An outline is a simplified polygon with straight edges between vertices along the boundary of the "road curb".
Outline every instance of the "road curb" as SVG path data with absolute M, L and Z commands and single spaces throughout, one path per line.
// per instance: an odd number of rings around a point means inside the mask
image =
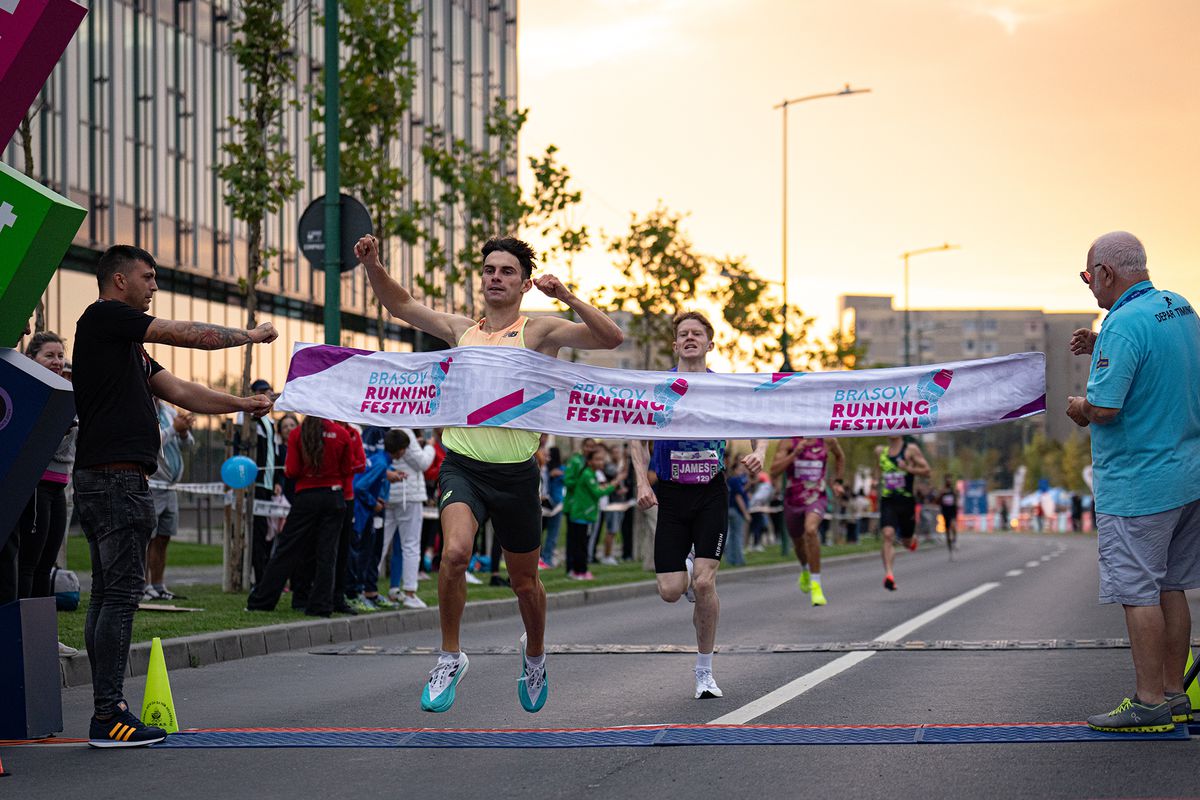
M 246 658 L 418 631 L 437 629 L 440 624 L 436 608 L 372 613 L 368 615 L 303 621 L 166 639 L 162 643 L 167 670 L 204 666 Z M 547 596 L 547 610 L 567 609 L 656 595 L 656 584 L 652 579 L 638 582 L 553 593 Z M 467 602 L 462 622 L 477 622 L 511 617 L 519 614 L 516 598 Z M 91 670 L 86 651 L 59 660 L 63 688 L 91 684 Z M 797 566 L 791 562 L 757 567 L 741 568 L 721 572 L 719 582 L 724 583 L 795 572 Z M 143 676 L 147 673 L 151 643 L 142 641 L 131 646 L 126 672 L 127 677 Z M 826 562 L 846 562 L 878 557 L 874 552 L 826 558 Z

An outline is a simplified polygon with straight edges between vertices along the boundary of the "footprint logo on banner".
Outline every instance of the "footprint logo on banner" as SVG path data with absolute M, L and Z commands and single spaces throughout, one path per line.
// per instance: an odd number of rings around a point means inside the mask
M 440 406 L 441 386 L 448 374 L 453 358 L 451 357 L 443 361 L 436 363 L 432 372 L 432 380 L 434 388 L 434 394 L 429 403 L 429 414 L 436 414 Z
M 919 426 L 923 428 L 930 427 L 936 424 L 938 416 L 938 403 L 952 382 L 953 370 L 944 369 L 936 372 L 931 372 L 920 379 L 917 385 L 919 399 L 928 401 L 929 407 L 928 414 L 919 416 L 918 421 Z
M 654 400 L 663 405 L 663 410 L 654 413 L 654 422 L 660 427 L 670 424 L 675 406 L 688 390 L 688 382 L 684 378 L 679 378 L 670 383 L 665 383 L 655 388 L 654 393 Z

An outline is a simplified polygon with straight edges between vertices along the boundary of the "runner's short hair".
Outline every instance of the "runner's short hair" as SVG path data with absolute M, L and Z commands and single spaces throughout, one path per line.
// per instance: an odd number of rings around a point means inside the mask
M 485 259 L 491 252 L 502 251 L 510 254 L 517 258 L 522 268 L 523 274 L 523 279 L 529 279 L 535 266 L 536 256 L 535 252 L 531 246 L 522 240 L 509 236 L 503 237 L 494 237 L 485 242 L 482 248 L 482 254 Z
M 714 340 L 715 331 L 711 323 L 703 313 L 695 311 L 690 311 L 678 314 L 674 317 L 673 324 L 674 335 L 678 337 L 678 330 L 681 324 L 687 321 L 692 320 L 698 321 L 704 328 L 710 340 Z
M 117 272 L 126 273 L 142 261 L 157 270 L 157 265 L 152 255 L 143 249 L 129 245 L 115 245 L 108 248 L 101 256 L 97 264 L 96 273 L 99 289 L 103 290 Z

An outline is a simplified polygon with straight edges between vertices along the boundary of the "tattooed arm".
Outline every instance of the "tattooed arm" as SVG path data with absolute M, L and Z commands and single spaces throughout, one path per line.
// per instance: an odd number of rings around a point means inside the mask
M 156 318 L 147 328 L 143 341 L 147 343 L 157 343 L 206 350 L 224 349 L 248 344 L 267 343 L 274 341 L 278 335 L 271 323 L 263 323 L 251 330 L 232 328 L 206 323 L 190 321 L 173 321 Z
M 203 385 L 181 379 L 164 370 L 160 370 L 151 377 L 149 381 L 152 392 L 161 399 L 193 412 L 207 414 L 221 414 L 237 412 L 246 412 L 257 418 L 270 411 L 273 401 L 269 396 L 262 394 L 245 397 L 239 397 L 215 390 Z

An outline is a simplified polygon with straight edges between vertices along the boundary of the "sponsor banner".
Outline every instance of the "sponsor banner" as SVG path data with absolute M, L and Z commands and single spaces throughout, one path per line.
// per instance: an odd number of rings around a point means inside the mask
M 284 390 L 275 405 L 276 409 L 377 426 L 424 427 L 500 426 L 564 435 L 638 439 L 779 438 L 794 436 L 873 436 L 973 429 L 1045 411 L 1045 355 L 1038 352 L 945 364 L 885 369 L 818 373 L 756 374 L 677 373 L 610 369 L 563 361 L 522 348 L 464 347 L 429 353 L 391 353 L 300 343 L 295 346 Z

